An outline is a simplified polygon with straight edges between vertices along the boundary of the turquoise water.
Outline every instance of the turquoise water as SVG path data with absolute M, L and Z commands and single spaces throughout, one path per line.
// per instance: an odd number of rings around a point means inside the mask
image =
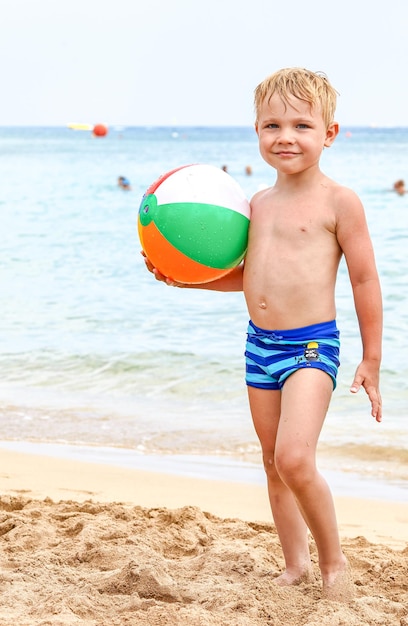
M 112 450 L 147 462 L 154 455 L 166 460 L 185 459 L 184 472 L 190 472 L 193 457 L 210 476 L 231 462 L 243 478 L 259 465 L 259 447 L 251 425 L 244 381 L 243 355 L 247 315 L 242 295 L 172 289 L 156 282 L 145 270 L 136 231 L 137 212 L 144 190 L 162 173 L 182 164 L 200 162 L 227 167 L 249 198 L 261 185 L 273 183 L 274 175 L 258 156 L 256 137 L 251 128 L 112 128 L 107 137 L 94 139 L 88 132 L 76 132 L 63 128 L 0 128 L 0 164 L 2 173 L 0 263 L 1 342 L 0 363 L 0 439 L 10 445 L 58 445 L 62 455 L 74 450 Z M 345 265 L 341 266 L 337 288 L 338 322 L 342 337 L 341 364 L 338 384 L 321 438 L 319 461 L 323 471 L 341 473 L 338 483 L 346 489 L 358 477 L 385 493 L 397 488 L 400 499 L 408 495 L 408 294 L 408 196 L 399 197 L 390 190 L 395 179 L 408 177 L 408 129 L 343 129 L 334 146 L 323 154 L 322 167 L 329 176 L 354 189 L 364 202 L 373 239 L 384 294 L 385 322 L 382 380 L 385 419 L 380 426 L 372 420 L 365 392 L 353 397 L 348 390 L 360 355 L 360 341 Z M 115 185 L 119 174 L 129 178 L 133 189 L 127 193 Z M 250 164 L 254 174 L 246 176 L 245 165 Z

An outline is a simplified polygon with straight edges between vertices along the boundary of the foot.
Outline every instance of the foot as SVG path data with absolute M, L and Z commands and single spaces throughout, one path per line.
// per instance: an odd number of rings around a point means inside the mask
M 268 572 L 267 576 L 268 575 L 273 576 L 274 580 L 274 584 L 281 586 L 292 586 L 299 585 L 304 582 L 312 582 L 315 578 L 313 572 L 311 568 L 299 570 L 286 570 L 280 574 L 276 572 Z
M 349 602 L 354 598 L 355 590 L 350 568 L 346 560 L 337 570 L 331 572 L 327 576 L 323 576 L 323 590 L 322 595 L 323 599 L 340 602 Z

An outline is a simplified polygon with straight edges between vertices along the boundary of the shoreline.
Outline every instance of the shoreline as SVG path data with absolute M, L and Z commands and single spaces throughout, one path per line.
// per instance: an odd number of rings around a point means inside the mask
M 119 503 L 147 508 L 159 508 L 177 509 L 187 506 L 194 506 L 221 518 L 236 518 L 250 522 L 272 522 L 265 482 L 257 484 L 243 481 L 238 479 L 234 481 L 177 474 L 159 467 L 146 469 L 71 458 L 64 458 L 31 451 L 18 451 L 5 447 L 4 441 L 0 446 L 0 493 L 4 496 L 43 500 L 48 498 L 56 502 L 61 501 Z M 340 532 L 343 538 L 363 537 L 373 543 L 383 543 L 394 549 L 405 549 L 408 545 L 408 502 L 370 497 L 334 495 Z
M 61 459 L 86 462 L 151 472 L 209 480 L 265 486 L 264 471 L 260 463 L 244 461 L 232 456 L 189 454 L 147 454 L 134 449 L 97 445 L 16 441 L 0 441 L 0 450 L 6 450 Z M 408 502 L 408 484 L 403 482 L 392 482 L 388 479 L 381 479 L 378 475 L 364 474 L 347 470 L 334 470 L 327 465 L 327 460 L 323 457 L 318 460 L 319 469 L 329 484 L 334 497 L 350 497 L 385 501 Z M 340 456 L 337 464 L 341 464 Z

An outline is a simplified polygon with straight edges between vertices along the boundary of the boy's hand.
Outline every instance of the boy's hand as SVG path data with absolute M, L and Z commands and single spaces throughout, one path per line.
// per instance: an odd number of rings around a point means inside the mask
M 362 385 L 365 390 L 371 403 L 371 415 L 376 419 L 377 423 L 382 421 L 382 401 L 379 389 L 379 375 L 378 366 L 362 361 L 358 367 L 350 390 L 353 393 L 357 393 Z
M 155 276 L 156 280 L 161 282 L 165 282 L 169 286 L 181 287 L 186 286 L 182 283 L 179 283 L 173 280 L 169 277 L 167 277 L 160 273 L 158 269 L 154 267 L 150 260 L 148 258 L 142 249 L 141 253 L 144 258 L 145 264 L 147 269 Z

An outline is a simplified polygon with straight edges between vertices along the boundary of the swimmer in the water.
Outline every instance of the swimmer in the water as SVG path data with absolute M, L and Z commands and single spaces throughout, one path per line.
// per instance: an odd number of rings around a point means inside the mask
M 118 186 L 122 188 L 122 189 L 129 190 L 131 189 L 130 181 L 125 177 L 123 176 L 119 176 L 118 179 Z

